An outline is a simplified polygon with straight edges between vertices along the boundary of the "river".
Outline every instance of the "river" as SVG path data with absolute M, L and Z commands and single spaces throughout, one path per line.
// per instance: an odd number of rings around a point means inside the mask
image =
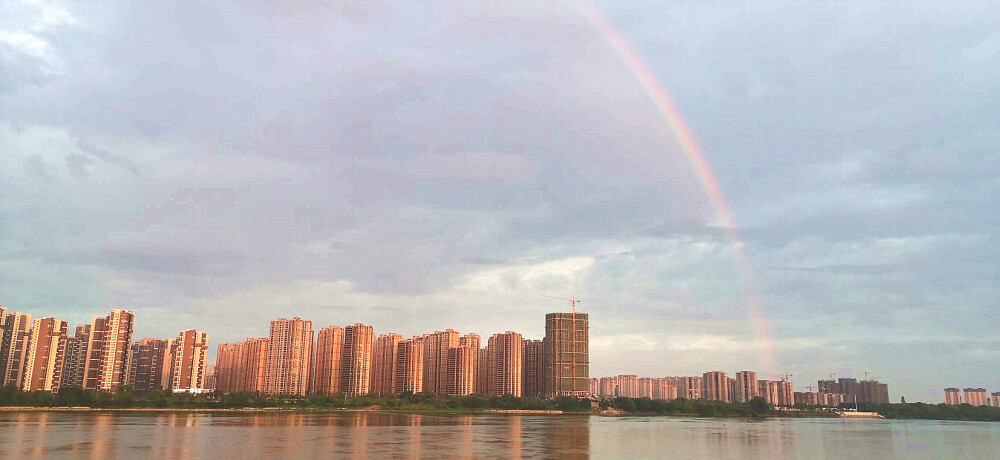
M 286 458 L 294 457 L 451 458 L 491 457 L 634 458 L 707 458 L 718 459 L 791 458 L 843 459 L 890 458 L 1000 458 L 1000 423 L 883 420 L 791 419 L 749 420 L 663 417 L 518 416 L 504 415 L 442 416 L 360 412 L 318 414 L 296 413 L 192 413 L 0 412 L 0 458 Z

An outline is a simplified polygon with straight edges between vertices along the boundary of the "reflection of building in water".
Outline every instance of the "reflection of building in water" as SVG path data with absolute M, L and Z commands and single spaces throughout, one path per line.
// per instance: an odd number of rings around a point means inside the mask
M 507 445 L 508 447 L 504 457 L 518 459 L 522 458 L 523 448 L 523 428 L 522 426 L 523 416 L 512 416 L 507 418 L 507 434 L 506 438 L 508 441 Z
M 532 447 L 538 444 L 543 452 L 543 457 L 556 458 L 590 458 L 590 426 L 591 420 L 589 416 L 563 416 L 559 417 L 535 418 L 530 428 L 523 434 L 530 437 Z

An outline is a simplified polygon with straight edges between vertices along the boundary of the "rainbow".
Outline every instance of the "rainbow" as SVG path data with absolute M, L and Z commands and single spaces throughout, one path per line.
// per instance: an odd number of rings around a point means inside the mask
M 744 296 L 747 300 L 762 365 L 766 373 L 775 374 L 775 361 L 771 337 L 768 332 L 766 317 L 762 312 L 756 282 L 745 249 L 746 245 L 734 221 L 725 196 L 708 159 L 701 149 L 694 135 L 666 90 L 629 42 L 604 16 L 596 5 L 580 2 L 580 11 L 607 41 L 641 85 L 680 144 L 683 154 L 687 157 L 704 189 L 727 236 L 737 249 L 742 267 Z

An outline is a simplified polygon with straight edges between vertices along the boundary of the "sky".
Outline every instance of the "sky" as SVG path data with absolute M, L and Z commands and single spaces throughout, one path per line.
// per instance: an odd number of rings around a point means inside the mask
M 601 2 L 597 9 L 634 49 L 676 103 L 714 170 L 742 239 L 732 239 L 678 140 L 634 74 L 577 2 L 390 2 L 241 0 L 144 2 L 12 0 L 0 3 L 0 304 L 14 310 L 81 323 L 117 307 L 137 313 L 135 337 L 169 337 L 192 326 L 209 333 L 213 344 L 267 335 L 268 320 L 299 315 L 318 328 L 360 322 L 407 336 L 449 328 L 486 335 L 511 330 L 539 340 L 544 334 L 544 313 L 569 309 L 568 303 L 542 296 L 579 297 L 591 320 L 591 375 L 697 375 L 710 370 L 757 370 L 761 379 L 788 373 L 799 391 L 825 377 L 876 377 L 889 385 L 891 400 L 942 402 L 944 386 L 1000 388 L 1000 206 L 1000 11 L 992 1 L 688 2 Z M 757 299 L 766 328 L 756 327 L 750 306 Z

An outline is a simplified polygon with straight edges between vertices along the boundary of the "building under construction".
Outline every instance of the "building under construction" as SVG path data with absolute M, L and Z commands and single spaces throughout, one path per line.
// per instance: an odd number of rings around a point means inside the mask
M 544 396 L 550 398 L 562 396 L 588 397 L 590 392 L 589 357 L 589 323 L 587 313 L 552 313 L 546 314 L 545 336 L 543 342 L 543 387 Z

